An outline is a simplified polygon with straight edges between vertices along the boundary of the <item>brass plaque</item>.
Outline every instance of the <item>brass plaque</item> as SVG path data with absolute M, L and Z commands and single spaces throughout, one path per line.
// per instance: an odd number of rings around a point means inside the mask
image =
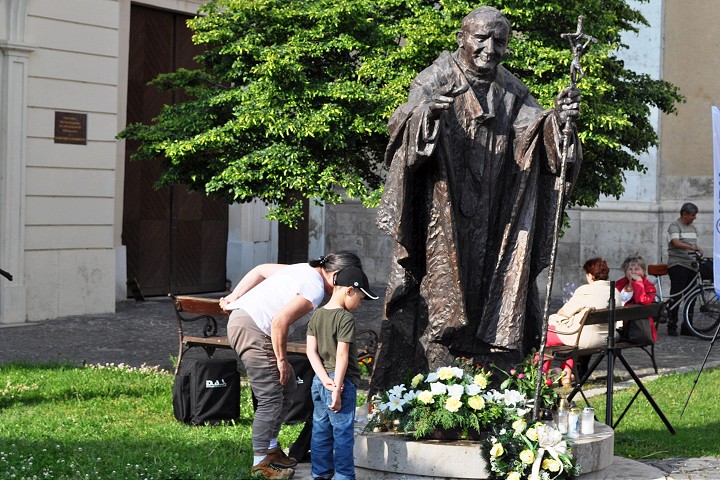
M 55 111 L 55 124 L 54 143 L 86 145 L 87 141 L 87 114 L 83 113 L 65 112 Z

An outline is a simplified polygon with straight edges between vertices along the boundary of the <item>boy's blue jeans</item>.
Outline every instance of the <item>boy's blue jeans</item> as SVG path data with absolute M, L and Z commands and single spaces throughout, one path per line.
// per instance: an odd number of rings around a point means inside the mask
M 356 386 L 348 380 L 344 379 L 344 390 L 341 395 L 341 409 L 338 413 L 331 411 L 328 407 L 331 403 L 331 391 L 325 388 L 319 378 L 315 375 L 311 389 L 314 407 L 311 446 L 312 478 L 322 477 L 329 478 L 334 475 L 335 480 L 355 480 L 353 449 L 354 449 L 354 424 L 356 404 Z M 330 373 L 331 379 L 334 374 Z

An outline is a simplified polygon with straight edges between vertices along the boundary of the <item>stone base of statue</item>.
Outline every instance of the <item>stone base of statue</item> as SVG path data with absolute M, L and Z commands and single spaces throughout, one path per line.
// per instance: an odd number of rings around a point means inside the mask
M 384 433 L 364 433 L 356 435 L 354 454 L 355 458 L 356 476 L 357 480 L 384 479 L 441 479 L 445 480 L 466 479 L 488 479 L 488 466 L 481 453 L 482 443 L 478 441 L 415 440 L 410 436 L 389 432 Z M 595 434 L 581 436 L 573 441 L 572 450 L 582 472 L 581 479 L 592 478 L 586 475 L 611 467 L 614 459 L 614 431 L 603 423 L 595 422 Z
M 431 440 L 415 441 L 411 438 L 397 433 L 356 433 L 354 454 L 357 480 L 441 480 L 482 479 L 488 476 L 487 466 L 482 458 L 480 442 L 466 441 L 443 441 Z M 647 464 L 613 455 L 614 447 L 614 433 L 605 424 L 595 423 L 595 434 L 578 438 L 573 447 L 582 471 L 577 480 L 666 480 L 665 474 L 660 470 Z M 298 463 L 294 478 L 300 480 L 311 480 L 311 463 Z

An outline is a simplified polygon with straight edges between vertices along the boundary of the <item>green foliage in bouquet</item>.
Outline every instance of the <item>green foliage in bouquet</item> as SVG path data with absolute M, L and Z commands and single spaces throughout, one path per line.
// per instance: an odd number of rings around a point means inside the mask
M 358 362 L 358 366 L 360 370 L 361 375 L 365 377 L 369 377 L 372 373 L 373 365 L 373 357 L 364 358 Z
M 469 430 L 478 432 L 490 423 L 502 416 L 502 409 L 498 404 L 486 400 L 491 373 L 478 368 L 464 368 L 446 366 L 428 374 L 418 374 L 410 380 L 410 389 L 404 384 L 397 385 L 373 399 L 373 408 L 369 426 L 374 427 L 381 425 L 395 426 L 403 432 L 412 433 L 415 438 L 423 438 L 436 431 L 461 430 L 463 438 L 467 438 Z
M 373 399 L 372 412 L 368 428 L 388 427 L 412 434 L 416 439 L 425 438 L 439 431 L 461 431 L 460 438 L 468 438 L 468 434 L 485 430 L 492 424 L 512 422 L 530 412 L 535 390 L 532 356 L 530 356 L 510 374 L 494 367 L 494 371 L 507 378 L 501 383 L 500 391 L 490 388 L 493 383 L 493 372 L 479 366 L 475 366 L 462 359 L 458 362 L 458 366 L 445 366 L 427 374 L 417 374 L 406 384 L 397 385 Z M 542 397 L 547 406 L 553 405 L 557 397 L 552 388 L 556 381 L 549 377 L 543 384 Z
M 495 369 L 499 374 L 507 377 L 500 385 L 500 390 L 509 389 L 513 389 L 518 391 L 530 398 L 534 398 L 539 372 L 535 351 L 532 351 L 524 360 L 521 364 L 507 372 L 501 369 Z M 562 370 L 558 369 L 554 369 L 547 374 L 543 373 L 541 381 L 543 386 L 541 393 L 542 403 L 546 408 L 550 408 L 558 404 L 558 394 L 554 387 L 559 387 L 563 374 Z

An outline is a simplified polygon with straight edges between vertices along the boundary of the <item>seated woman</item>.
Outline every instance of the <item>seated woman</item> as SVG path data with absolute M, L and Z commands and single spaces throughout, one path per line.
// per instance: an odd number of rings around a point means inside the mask
M 646 276 L 646 264 L 642 257 L 638 255 L 634 255 L 626 258 L 621 267 L 625 274 L 625 276 L 616 282 L 616 287 L 620 292 L 622 305 L 631 305 L 635 304 L 644 305 L 648 305 L 654 302 L 656 294 L 656 289 L 654 285 Z M 649 324 L 653 342 L 657 340 L 657 333 L 655 323 L 653 319 L 649 317 Z M 624 336 L 627 336 L 628 325 L 623 325 L 622 331 Z
M 579 287 L 573 294 L 569 301 L 562 306 L 556 314 L 550 315 L 546 346 L 573 345 L 578 344 L 579 349 L 592 348 L 605 345 L 608 330 L 606 325 L 589 325 L 584 327 L 578 340 L 580 324 L 585 313 L 590 308 L 599 309 L 608 307 L 611 292 L 609 279 L 609 269 L 605 260 L 601 258 L 591 258 L 582 266 L 586 276 L 587 284 Z M 561 383 L 565 386 L 569 386 L 572 382 L 574 363 L 573 359 L 568 359 L 562 365 L 564 373 Z M 620 301 L 620 292 L 614 288 L 613 292 L 617 305 Z M 549 362 L 545 363 L 545 370 L 549 369 Z

